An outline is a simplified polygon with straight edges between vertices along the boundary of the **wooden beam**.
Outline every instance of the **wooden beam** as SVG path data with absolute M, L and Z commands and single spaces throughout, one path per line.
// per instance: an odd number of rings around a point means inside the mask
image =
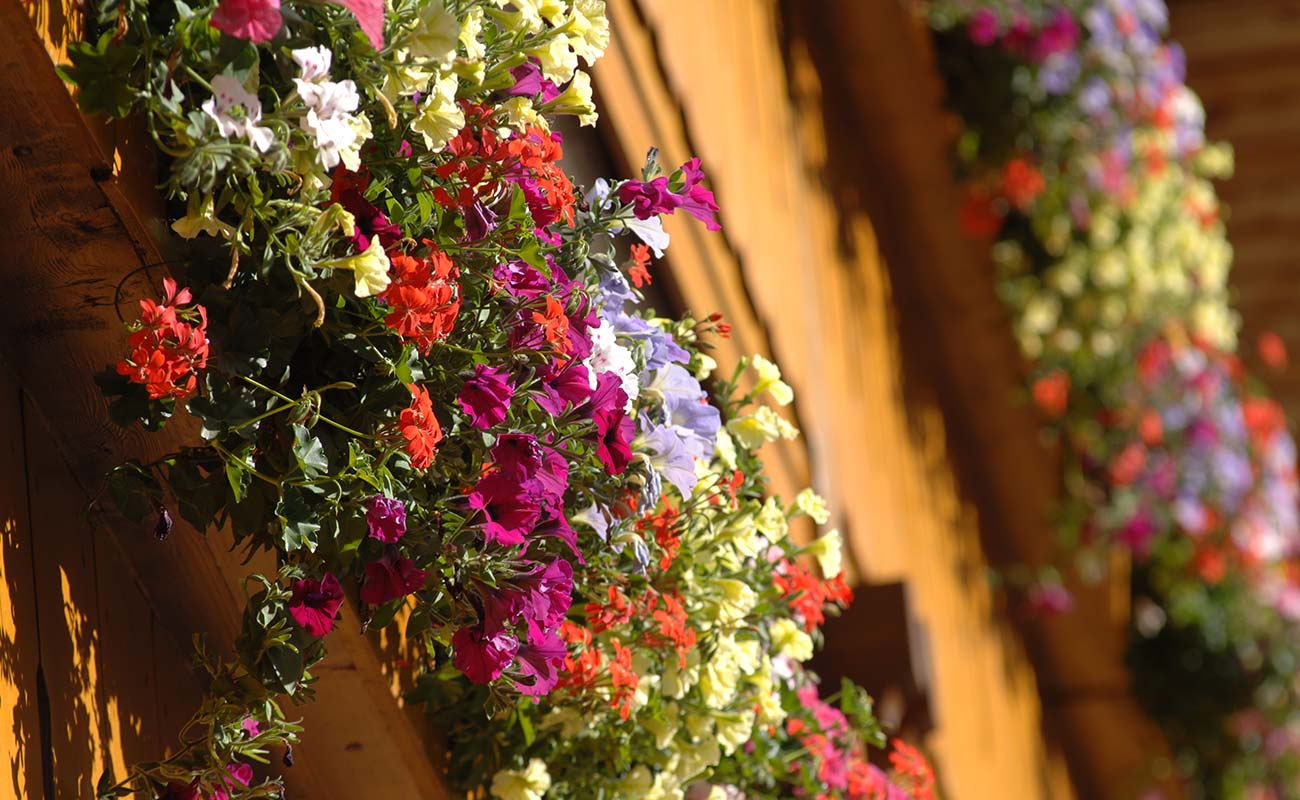
M 39 410 L 40 419 L 80 488 L 77 496 L 64 498 L 67 505 L 83 505 L 95 492 L 105 471 L 128 457 L 149 458 L 195 440 L 195 426 L 179 419 L 163 435 L 120 429 L 112 423 L 90 375 L 117 360 L 126 338 L 114 307 L 114 290 L 122 275 L 162 260 L 157 232 L 165 230 L 153 184 L 153 155 L 119 130 L 110 136 L 94 135 L 54 71 L 49 55 L 67 46 L 67 15 L 55 0 L 37 3 L 35 13 L 19 0 L 0 0 L 0 219 L 6 223 L 6 245 L 0 260 L 0 281 L 6 288 L 6 310 L 0 317 L 0 353 Z M 299 708 L 307 728 L 293 768 L 285 773 L 292 787 L 315 798 L 386 796 L 444 798 L 447 793 L 430 756 L 436 746 L 422 719 L 402 707 L 389 688 L 372 640 L 360 633 L 357 614 L 349 606 L 339 627 L 328 639 L 330 654 L 319 670 L 318 702 Z M 148 532 L 119 519 L 98 518 L 104 545 L 119 548 L 171 640 L 187 643 L 192 632 L 206 632 L 214 652 L 229 652 L 244 604 L 241 580 L 249 568 L 227 549 L 227 537 L 213 533 L 203 536 L 180 526 L 165 543 L 154 542 Z M 148 285 L 141 276 L 123 292 L 126 297 L 143 296 Z M 263 559 L 251 566 L 272 571 L 275 565 Z M 59 41 L 52 41 L 51 21 L 58 23 Z M 119 647 L 116 641 L 100 641 L 99 647 Z M 111 141 L 114 153 L 100 149 Z

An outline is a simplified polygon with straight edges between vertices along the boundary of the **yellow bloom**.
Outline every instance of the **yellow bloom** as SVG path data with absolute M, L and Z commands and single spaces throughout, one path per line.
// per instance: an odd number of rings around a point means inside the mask
M 731 437 L 725 428 L 721 428 L 718 432 L 715 444 L 715 454 L 729 470 L 735 470 L 737 465 L 735 445 Z
M 825 500 L 810 488 L 806 488 L 797 495 L 795 501 L 795 507 L 797 511 L 811 517 L 819 526 L 824 524 L 830 519 L 829 510 Z
M 811 638 L 799 625 L 789 618 L 782 618 L 775 621 L 769 628 L 773 649 L 777 653 L 791 659 L 802 662 L 811 658 L 813 654 L 813 643 Z
M 339 269 L 351 270 L 354 274 L 355 284 L 354 292 L 357 297 L 369 297 L 382 293 L 388 286 L 390 282 L 389 272 L 390 262 L 378 237 L 371 237 L 370 244 L 367 250 L 361 253 L 325 262 L 321 265 Z
M 540 800 L 550 787 L 551 779 L 545 764 L 541 759 L 533 758 L 524 770 L 501 770 L 494 774 L 490 788 L 490 793 L 500 800 Z
M 430 150 L 436 152 L 441 150 L 461 129 L 465 123 L 463 111 L 456 101 L 458 79 L 453 73 L 441 78 L 433 84 L 431 93 L 423 99 L 420 114 L 412 124 L 412 129 L 421 134 Z
M 543 45 L 524 51 L 529 55 L 537 58 L 544 76 L 557 84 L 564 84 L 572 79 L 578 66 L 577 55 L 569 45 L 566 37 L 560 35 L 550 39 Z
M 576 53 L 590 65 L 600 58 L 609 45 L 610 39 L 609 24 L 606 15 L 606 8 L 604 0 L 576 0 L 569 19 L 563 27 L 570 34 L 569 43 Z
M 743 712 L 719 715 L 715 717 L 717 725 L 717 737 L 725 755 L 731 755 L 752 736 L 755 719 L 755 711 L 747 710 Z
M 564 92 L 547 104 L 546 108 L 555 113 L 577 116 L 581 126 L 594 126 L 599 118 L 593 101 L 590 77 L 584 72 L 579 71 L 574 73 L 571 82 Z
M 790 386 L 783 381 L 779 367 L 761 355 L 753 355 L 751 365 L 757 373 L 758 379 L 754 390 L 755 396 L 765 393 L 769 393 L 774 401 L 783 406 L 787 405 L 793 400 L 793 392 Z
M 415 28 L 406 42 L 409 53 L 417 58 L 430 60 L 445 68 L 450 66 L 455 58 L 461 30 L 461 26 L 454 13 L 446 8 L 443 0 L 432 0 L 423 6 Z
M 753 609 L 757 602 L 757 595 L 749 586 L 740 580 L 730 579 L 718 579 L 713 582 L 713 587 L 718 593 L 715 603 L 715 614 L 718 623 L 726 628 L 732 626 L 743 620 Z
M 838 575 L 842 569 L 842 537 L 837 529 L 833 529 L 807 546 L 806 551 L 816 557 L 825 577 L 829 579 Z
M 481 8 L 475 7 L 470 10 L 461 24 L 459 32 L 459 41 L 466 49 L 466 58 L 473 60 L 483 60 L 486 55 L 486 47 L 480 39 L 483 21 L 483 12 Z
M 778 416 L 770 407 L 760 406 L 751 414 L 735 418 L 727 422 L 727 430 L 747 449 L 754 450 L 780 437 L 782 433 Z
M 175 221 L 171 226 L 173 231 L 184 239 L 195 239 L 201 232 L 211 236 L 218 236 L 229 239 L 233 234 L 234 228 L 216 218 L 213 197 L 210 193 L 202 197 L 192 193 L 187 203 L 187 216 Z
M 758 530 L 771 541 L 775 542 L 784 538 L 788 531 L 788 522 L 784 511 L 773 497 L 768 497 L 755 520 L 755 524 Z
M 517 130 L 522 131 L 531 126 L 548 127 L 545 118 L 536 109 L 531 98 L 519 96 L 510 98 L 501 104 L 501 108 L 505 111 L 509 125 Z

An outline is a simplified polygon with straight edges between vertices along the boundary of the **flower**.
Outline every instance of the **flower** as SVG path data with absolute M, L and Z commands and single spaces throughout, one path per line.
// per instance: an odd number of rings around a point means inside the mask
M 486 543 L 496 542 L 503 545 L 518 545 L 523 543 L 527 535 L 535 528 L 541 517 L 541 507 L 534 496 L 523 483 L 501 472 L 493 472 L 480 479 L 468 496 L 467 501 L 470 507 L 481 514 L 483 536 Z
M 402 411 L 399 418 L 398 427 L 403 437 L 407 440 L 406 451 L 410 457 L 412 467 L 416 469 L 427 469 L 432 463 L 439 443 L 443 436 L 441 427 L 433 412 L 431 400 L 426 388 L 414 385 L 409 385 L 413 397 L 411 405 Z
M 545 763 L 541 759 L 531 758 L 525 770 L 500 770 L 493 777 L 490 788 L 491 795 L 501 800 L 540 800 L 551 787 L 551 779 Z
M 749 414 L 734 418 L 727 423 L 727 431 L 744 447 L 751 450 L 756 450 L 765 444 L 782 436 L 782 429 L 779 425 L 780 419 L 772 409 L 766 406 L 761 406 Z
M 1064 370 L 1057 368 L 1034 380 L 1032 394 L 1035 403 L 1049 418 L 1058 418 L 1064 414 L 1068 406 L 1071 381 L 1068 373 Z
M 753 391 L 755 397 L 765 392 L 769 393 L 774 401 L 783 406 L 788 405 L 793 399 L 793 391 L 781 378 L 781 373 L 779 367 L 761 355 L 754 355 L 751 360 L 751 364 L 757 375 L 757 382 Z
M 389 553 L 380 559 L 365 565 L 365 580 L 360 591 L 360 600 L 371 605 L 379 605 L 407 595 L 419 589 L 428 577 L 428 572 L 417 568 L 412 560 L 406 557 L 393 558 Z
M 384 32 L 383 28 L 384 20 L 385 3 L 381 0 L 330 0 L 348 9 L 356 18 L 360 28 L 372 46 L 377 50 L 382 49 L 384 45 Z
M 492 368 L 484 364 L 478 364 L 472 377 L 468 378 L 463 385 L 458 400 L 465 412 L 470 418 L 471 425 L 482 430 L 487 430 L 505 420 L 514 391 L 514 387 L 510 382 L 506 370 L 499 368 Z
M 837 529 L 832 529 L 806 547 L 806 551 L 817 559 L 825 578 L 835 578 L 840 574 L 842 567 L 842 537 Z
M 592 127 L 598 122 L 598 116 L 592 98 L 591 78 L 584 72 L 579 71 L 575 73 L 567 88 L 552 101 L 546 105 L 544 109 L 559 114 L 578 116 L 580 126 Z
M 176 282 L 168 277 L 164 282 L 164 296 L 161 304 L 146 298 L 140 301 L 141 320 L 132 326 L 133 331 L 128 340 L 131 354 L 116 364 L 116 371 L 131 382 L 145 386 L 151 400 L 167 398 L 183 399 L 195 391 L 197 383 L 197 371 L 206 367 L 209 350 L 206 308 L 197 304 L 190 306 L 191 294 L 189 289 L 178 289 Z
M 364 298 L 381 294 L 389 287 L 391 280 L 389 276 L 390 261 L 378 236 L 370 238 L 369 246 L 364 252 L 341 258 L 336 258 L 321 262 L 322 266 L 353 271 L 354 280 L 354 293 L 357 297 Z
M 395 543 L 406 533 L 406 505 L 400 500 L 386 497 L 382 495 L 376 495 L 367 502 L 366 516 L 369 534 L 373 538 L 386 543 Z
M 819 525 L 827 524 L 830 517 L 829 510 L 825 500 L 809 487 L 797 493 L 794 505 L 797 511 L 810 517 Z
M 274 135 L 270 128 L 258 125 L 262 117 L 262 107 L 257 95 L 246 90 L 240 82 L 231 76 L 222 74 L 214 77 L 211 82 L 213 96 L 202 104 L 202 110 L 216 122 L 219 131 L 225 138 L 246 137 L 255 149 L 265 154 L 274 142 Z
M 427 354 L 434 343 L 443 339 L 452 332 L 460 307 L 459 273 L 448 255 L 433 247 L 424 259 L 398 253 L 390 258 L 390 284 L 378 297 L 391 309 L 385 319 L 385 325 L 396 332 L 403 340 L 413 342 L 422 354 Z
M 412 32 L 405 40 L 405 44 L 411 56 L 415 58 L 429 60 L 444 69 L 450 67 L 455 58 L 461 30 L 456 14 L 446 7 L 444 0 L 433 0 L 422 5 Z
M 308 111 L 300 119 L 300 127 L 310 136 L 315 149 L 317 162 L 326 170 L 332 170 L 343 160 L 351 170 L 359 168 L 357 157 L 360 144 L 370 137 L 371 132 L 368 118 L 364 115 L 353 117 L 361 100 L 353 80 L 337 82 L 327 80 L 332 62 L 332 53 L 322 46 L 292 50 L 291 55 L 300 68 L 300 77 L 294 80 L 297 93 Z
M 344 601 L 342 589 L 336 577 L 332 573 L 327 573 L 321 578 L 312 578 L 294 581 L 288 610 L 295 622 L 313 636 L 321 637 L 327 634 L 333 628 L 340 608 Z
M 518 639 L 505 630 L 486 631 L 482 626 L 460 628 L 452 637 L 453 663 L 472 683 L 485 684 L 496 680 L 513 660 L 519 647 Z
M 215 28 L 231 36 L 257 43 L 268 41 L 278 33 L 283 23 L 280 11 L 280 0 L 221 0 L 210 18 L 210 24 Z
M 800 628 L 794 620 L 787 618 L 780 618 L 773 622 L 769 629 L 773 651 L 781 655 L 801 662 L 810 659 L 813 654 L 813 645 L 812 638 Z
M 181 237 L 187 239 L 196 239 L 201 232 L 211 236 L 218 236 L 229 239 L 234 233 L 234 227 L 216 218 L 214 198 L 211 193 L 203 195 L 197 192 L 191 192 L 187 204 L 187 215 L 173 222 L 171 229 Z
M 458 77 L 453 74 L 446 74 L 432 85 L 430 91 L 422 100 L 419 114 L 412 124 L 411 128 L 421 135 L 427 148 L 432 152 L 441 152 L 466 124 L 463 110 L 456 100 L 456 93 L 458 86 Z
M 1262 361 L 1270 368 L 1279 371 L 1286 369 L 1288 358 L 1286 346 L 1280 336 L 1271 331 L 1260 334 L 1257 343 L 1257 351 Z

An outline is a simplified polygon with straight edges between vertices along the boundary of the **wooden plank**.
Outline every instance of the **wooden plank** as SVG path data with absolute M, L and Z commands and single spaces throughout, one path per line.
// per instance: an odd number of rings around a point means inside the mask
M 97 779 L 113 756 L 102 681 L 102 654 L 93 541 L 78 517 L 84 502 L 70 490 L 62 460 L 30 413 L 30 401 L 24 396 L 24 435 L 27 442 L 26 454 L 35 573 L 35 593 L 39 599 L 40 659 L 48 695 L 55 798 L 93 797 Z
M 23 439 L 21 397 L 17 382 L 0 366 L 0 755 L 4 756 L 0 778 L 0 800 L 16 800 L 43 796 L 45 767 L 41 736 L 38 679 L 40 660 L 31 530 L 27 502 L 27 480 L 22 445 Z

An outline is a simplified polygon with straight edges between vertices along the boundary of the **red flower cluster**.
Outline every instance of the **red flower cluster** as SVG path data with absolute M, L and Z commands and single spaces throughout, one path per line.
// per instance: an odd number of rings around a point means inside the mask
M 931 767 L 923 755 L 914 747 L 895 737 L 892 741 L 893 750 L 889 757 L 894 773 L 894 780 L 907 789 L 915 800 L 934 800 L 935 778 Z
M 632 263 L 628 270 L 629 276 L 634 286 L 639 289 L 652 283 L 652 279 L 648 269 L 650 262 L 650 249 L 647 245 L 638 243 L 631 246 Z
M 617 639 L 612 641 L 615 657 L 609 664 L 609 668 L 613 690 L 610 703 L 611 707 L 618 709 L 621 719 L 628 720 L 640 678 L 633 669 L 631 650 L 621 645 Z
M 810 634 L 825 622 L 825 604 L 834 603 L 846 606 L 852 601 L 853 592 L 844 581 L 843 572 L 829 580 L 822 580 L 798 562 L 782 559 L 773 575 L 773 584 L 780 590 L 782 598 L 790 602 L 791 607 L 803 620 L 805 628 Z
M 399 429 L 402 435 L 407 441 L 406 450 L 410 457 L 412 466 L 417 469 L 426 469 L 432 464 L 438 445 L 443 437 L 442 429 L 433 411 L 430 397 L 426 388 L 414 385 L 410 386 L 413 397 L 411 405 L 402 411 L 399 418 Z
M 524 190 L 534 221 L 538 227 L 546 227 L 558 219 L 571 225 L 574 217 L 575 195 L 573 185 L 560 166 L 563 152 L 560 136 L 536 127 L 529 128 L 521 135 L 503 140 L 496 135 L 492 109 L 462 102 L 467 124 L 448 144 L 446 150 L 453 157 L 435 170 L 435 174 L 444 184 L 433 189 L 434 200 L 443 206 L 456 209 L 471 206 L 481 198 L 493 196 L 504 179 L 513 182 Z
M 697 632 L 687 625 L 687 614 L 681 596 L 675 592 L 662 595 L 664 608 L 657 609 L 657 598 L 651 594 L 646 594 L 645 611 L 652 612 L 652 618 L 659 624 L 658 632 L 648 632 L 645 637 L 646 643 L 652 646 L 672 646 L 678 654 L 680 668 L 686 668 L 686 655 L 697 640 Z
M 379 297 L 391 308 L 384 323 L 404 340 L 413 342 L 422 354 L 426 354 L 434 343 L 448 336 L 453 329 L 460 306 L 458 270 L 447 255 L 431 245 L 429 254 L 421 258 L 402 254 L 390 255 L 391 284 Z
M 608 603 L 603 605 L 598 603 L 587 603 L 585 609 L 592 632 L 600 633 L 626 623 L 631 619 L 634 609 L 628 599 L 614 586 L 609 586 L 608 591 Z
M 645 517 L 637 523 L 638 532 L 644 533 L 653 532 L 653 538 L 663 552 L 659 562 L 659 568 L 664 571 L 669 570 L 681 547 L 680 534 L 676 526 L 678 511 L 670 505 L 660 512 Z
M 195 392 L 198 370 L 205 367 L 209 351 L 206 308 L 198 304 L 189 305 L 192 299 L 190 289 L 178 290 L 176 282 L 169 278 L 164 280 L 165 293 L 161 304 L 148 299 L 140 301 L 141 317 L 129 338 L 130 356 L 118 362 L 116 369 L 133 383 L 144 385 L 151 399 L 173 398 L 182 399 Z
M 534 312 L 532 316 L 533 321 L 542 327 L 546 341 L 551 344 L 556 353 L 562 355 L 567 354 L 571 348 L 569 337 L 569 320 L 564 307 L 553 295 L 547 295 L 545 299 L 546 304 L 545 311 Z

